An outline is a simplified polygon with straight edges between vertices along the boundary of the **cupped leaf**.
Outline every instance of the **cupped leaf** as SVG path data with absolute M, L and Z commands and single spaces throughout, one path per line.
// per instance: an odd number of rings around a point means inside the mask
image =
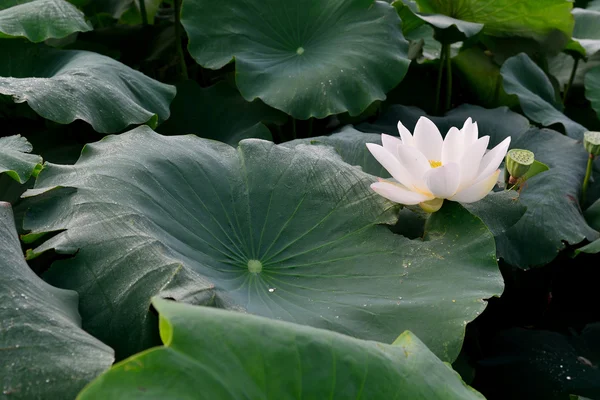
M 186 81 L 177 85 L 177 95 L 171 106 L 171 117 L 157 129 L 159 133 L 172 135 L 192 133 L 202 137 L 218 140 L 235 146 L 241 139 L 254 138 L 272 140 L 271 132 L 262 122 L 269 122 L 283 124 L 286 120 L 286 115 L 267 106 L 259 100 L 248 102 L 242 97 L 237 90 L 225 82 L 218 83 L 208 88 L 202 88 L 194 81 Z
M 570 38 L 573 28 L 573 18 L 570 13 L 572 6 L 571 2 L 563 0 L 523 0 L 519 1 L 509 0 L 416 0 L 421 13 L 442 14 L 460 20 L 484 24 L 483 33 L 493 36 L 519 36 L 537 39 L 543 38 L 554 29 L 562 32 Z
M 564 106 L 558 100 L 554 89 L 548 77 L 526 54 L 522 53 L 506 60 L 501 69 L 501 74 L 503 78 L 503 86 L 506 93 L 514 94 L 518 97 L 524 113 L 531 119 L 545 126 L 549 126 L 556 123 L 562 124 L 565 128 L 566 133 L 573 138 L 582 139 L 584 132 L 588 130 L 583 126 L 573 121 L 562 113 Z
M 403 32 L 406 34 L 418 28 L 423 24 L 427 24 L 435 29 L 435 36 L 437 40 L 446 43 L 453 43 L 461 41 L 476 35 L 481 31 L 484 26 L 483 24 L 475 23 L 461 20 L 442 14 L 423 14 L 419 13 L 408 4 L 401 0 L 395 0 L 392 4 L 396 9 L 403 22 Z
M 24 37 L 33 42 L 41 42 L 50 38 L 63 38 L 75 32 L 84 32 L 92 30 L 92 26 L 86 22 L 84 14 L 65 0 L 0 0 L 0 37 Z
M 0 138 L 0 174 L 5 173 L 16 181 L 22 184 L 26 182 L 33 175 L 37 174 L 41 168 L 42 159 L 39 155 L 29 154 L 33 149 L 27 139 L 18 135 Z
M 555 131 L 533 129 L 511 144 L 512 148 L 526 149 L 534 152 L 536 159 L 548 165 L 550 169 L 527 180 L 520 194 L 520 200 L 527 208 L 525 215 L 497 241 L 498 251 L 508 263 L 516 267 L 525 268 L 543 265 L 553 260 L 561 249 L 565 249 L 565 243 L 576 244 L 586 239 L 591 240 L 598 238 L 598 233 L 587 224 L 581 212 L 578 199 L 586 167 L 588 155 L 580 143 Z
M 270 106 L 282 110 L 298 119 L 319 118 L 348 111 L 352 115 L 360 115 L 373 101 L 385 99 L 385 94 L 399 83 L 407 72 L 409 61 L 407 57 L 408 45 L 402 35 L 399 18 L 394 8 L 380 1 L 368 0 L 332 0 L 325 2 L 318 0 L 252 0 L 241 2 L 237 0 L 184 0 L 181 21 L 189 36 L 189 51 L 197 62 L 206 68 L 219 69 L 235 58 L 236 82 L 243 97 L 249 101 L 259 98 Z
M 55 263 L 45 277 L 50 282 L 80 292 L 84 327 L 124 356 L 154 344 L 154 323 L 148 309 L 151 296 L 158 295 L 192 303 L 234 309 L 332 330 L 360 338 L 391 342 L 402 330 L 411 329 L 443 360 L 454 360 L 460 349 L 466 324 L 487 306 L 483 299 L 502 293 L 503 283 L 495 259 L 494 239 L 483 223 L 458 205 L 450 204 L 431 217 L 425 241 L 412 241 L 393 233 L 380 223 L 395 223 L 396 208 L 368 187 L 376 178 L 342 161 L 332 148 L 324 146 L 298 146 L 291 149 L 258 139 L 243 140 L 237 149 L 221 143 L 192 136 L 163 137 L 142 126 L 126 134 L 109 137 L 85 148 L 75 166 L 47 164 L 28 196 L 39 195 L 27 214 L 25 225 L 33 234 L 66 229 L 34 250 L 31 255 L 53 248 L 60 253 L 77 253 L 73 258 Z
M 154 120 L 163 121 L 169 117 L 169 104 L 175 96 L 175 88 L 156 81 L 110 58 L 86 51 L 60 50 L 39 45 L 32 45 L 14 41 L 0 41 L 0 58 L 12 60 L 7 63 L 0 63 L 0 94 L 11 96 L 16 103 L 25 102 L 42 117 L 63 124 L 68 124 L 77 119 L 90 123 L 96 131 L 104 133 L 121 131 L 130 125 L 147 123 Z
M 600 119 L 600 65 L 589 70 L 586 74 L 584 79 L 585 89 L 585 94 L 586 98 L 590 101 L 592 107 Z
M 160 331 L 165 346 L 146 351 L 120 363 L 89 385 L 79 396 L 78 400 L 105 399 L 130 399 L 138 396 L 141 389 L 145 397 L 162 398 L 197 398 L 199 393 L 206 399 L 244 398 L 259 399 L 337 399 L 380 398 L 437 399 L 442 400 L 485 399 L 462 381 L 459 375 L 437 358 L 415 335 L 408 331 L 400 335 L 392 345 L 360 340 L 329 331 L 233 312 L 187 305 L 155 298 L 153 304 L 160 314 Z
M 81 388 L 110 366 L 113 361 L 113 353 L 111 349 L 85 332 L 80 327 L 80 319 L 77 309 L 78 305 L 76 292 L 54 288 L 43 281 L 29 268 L 24 259 L 14 223 L 12 211 L 9 204 L 0 202 L 0 348 L 2 352 L 0 367 L 0 382 L 3 398 L 26 399 L 61 399 L 73 398 Z

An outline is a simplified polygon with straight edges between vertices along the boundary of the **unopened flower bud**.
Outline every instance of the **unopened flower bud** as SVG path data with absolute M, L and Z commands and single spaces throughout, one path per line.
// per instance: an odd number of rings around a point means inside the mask
M 584 133 L 584 146 L 587 152 L 594 156 L 600 156 L 600 132 L 596 131 L 589 131 Z
M 528 172 L 535 159 L 534 153 L 528 150 L 520 149 L 512 149 L 507 153 L 505 165 L 506 169 L 512 178 L 518 179 L 524 175 Z

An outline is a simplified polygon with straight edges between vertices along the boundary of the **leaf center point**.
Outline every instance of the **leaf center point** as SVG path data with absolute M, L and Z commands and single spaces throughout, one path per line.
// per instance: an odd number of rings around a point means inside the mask
M 303 47 L 298 47 L 296 51 L 296 52 L 298 55 L 302 55 L 304 52 L 305 51 Z
M 249 272 L 256 274 L 260 273 L 262 270 L 262 263 L 258 260 L 252 259 L 247 261 L 249 262 L 247 263 Z

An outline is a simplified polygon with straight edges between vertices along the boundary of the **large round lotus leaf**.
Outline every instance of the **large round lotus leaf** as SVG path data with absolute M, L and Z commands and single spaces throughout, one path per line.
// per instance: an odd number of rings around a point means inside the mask
M 171 106 L 171 117 L 157 129 L 158 133 L 175 135 L 188 134 L 195 134 L 201 137 L 218 140 L 235 146 L 241 139 L 254 138 L 272 140 L 271 132 L 262 122 L 270 122 L 282 124 L 288 119 L 285 114 L 267 106 L 259 100 L 248 102 L 242 97 L 236 89 L 224 81 L 207 88 L 202 88 L 194 81 L 189 80 L 177 84 L 177 95 Z
M 0 202 L 0 345 L 1 352 L 0 373 L 0 385 L 3 399 L 72 399 L 82 387 L 111 365 L 113 361 L 113 350 L 83 331 L 80 327 L 77 296 L 75 292 L 55 288 L 42 281 L 29 267 L 24 259 L 14 223 L 12 211 L 9 204 Z
M 89 122 L 96 131 L 104 133 L 122 131 L 126 126 L 166 120 L 169 116 L 169 105 L 175 96 L 175 88 L 156 81 L 108 57 L 86 51 L 60 50 L 44 46 L 27 44 L 11 40 L 0 41 L 0 59 L 11 60 L 0 64 L 0 94 L 11 96 L 16 103 L 26 102 L 36 112 L 44 118 L 63 124 L 67 124 L 79 119 Z
M 531 37 L 537 39 L 543 38 L 553 30 L 559 30 L 570 38 L 573 28 L 573 18 L 570 13 L 572 6 L 571 2 L 563 0 L 454 0 L 415 0 L 421 12 L 433 14 L 443 14 L 461 20 L 484 24 L 483 33 L 494 36 L 516 36 Z
M 19 135 L 0 138 L 0 174 L 5 173 L 20 184 L 24 183 L 41 168 L 42 158 L 37 155 L 29 154 L 33 149 L 30 143 L 23 137 Z
M 485 308 L 484 299 L 502 293 L 503 283 L 495 259 L 494 238 L 481 221 L 456 204 L 445 207 L 430 219 L 426 239 L 411 241 L 393 233 L 381 223 L 395 223 L 398 209 L 368 188 L 375 178 L 342 161 L 330 146 L 300 146 L 290 149 L 257 139 L 243 140 L 237 149 L 218 142 L 191 136 L 164 137 L 143 126 L 120 136 L 112 136 L 86 147 L 75 166 L 46 165 L 28 196 L 39 195 L 26 217 L 25 228 L 37 233 L 65 230 L 35 249 L 34 254 L 53 248 L 62 253 L 77 253 L 73 258 L 55 263 L 45 277 L 49 282 L 79 291 L 84 327 L 117 350 L 117 356 L 129 355 L 153 343 L 154 324 L 148 309 L 154 294 L 192 303 L 239 310 L 341 332 L 355 337 L 390 342 L 405 329 L 413 330 L 442 360 L 454 360 L 460 349 L 466 324 Z
M 598 232 L 589 227 L 582 215 L 578 199 L 580 193 L 588 156 L 581 143 L 551 130 L 533 129 L 511 144 L 512 148 L 528 149 L 534 153 L 536 159 L 548 165 L 550 169 L 529 179 L 520 195 L 520 200 L 527 208 L 525 215 L 497 241 L 498 250 L 509 264 L 523 268 L 543 265 L 553 260 L 561 249 L 565 249 L 565 243 L 576 244 L 586 239 L 591 240 L 598 238 Z
M 85 32 L 93 29 L 86 21 L 83 13 L 65 0 L 0 0 L 0 37 L 24 37 L 33 42 L 41 42 L 50 38 L 63 38 L 75 32 Z
M 197 307 L 154 298 L 153 303 L 160 314 L 160 331 L 165 346 L 139 354 L 119 364 L 96 380 L 79 395 L 78 400 L 127 400 L 138 397 L 142 387 L 144 396 L 149 398 L 258 399 L 401 399 L 459 400 L 484 399 L 478 392 L 465 385 L 460 376 L 441 361 L 411 332 L 404 332 L 392 345 L 360 340 L 329 331 L 232 312 L 203 307 Z
M 585 89 L 585 94 L 586 98 L 590 101 L 592 107 L 597 114 L 600 119 L 600 65 L 589 70 L 586 74 L 584 79 Z
M 348 111 L 352 115 L 360 115 L 373 101 L 386 99 L 385 93 L 395 87 L 402 79 L 407 71 L 409 63 L 407 58 L 408 44 L 403 38 L 397 12 L 389 4 L 372 0 L 251 0 L 241 2 L 237 0 L 183 0 L 181 21 L 189 37 L 189 51 L 198 63 L 207 68 L 219 69 L 235 58 L 236 82 L 241 94 L 249 101 L 259 98 L 270 106 L 282 110 L 298 119 L 319 118 Z
M 524 113 L 531 119 L 545 126 L 559 123 L 563 125 L 567 134 L 575 139 L 582 139 L 586 128 L 570 119 L 562 112 L 564 108 L 562 104 L 557 98 L 554 88 L 546 74 L 526 54 L 522 53 L 506 60 L 501 69 L 501 74 L 503 78 L 503 86 L 506 93 L 514 94 L 518 97 Z

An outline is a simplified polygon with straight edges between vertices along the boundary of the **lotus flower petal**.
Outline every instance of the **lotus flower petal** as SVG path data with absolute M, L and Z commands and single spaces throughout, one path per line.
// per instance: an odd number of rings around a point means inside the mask
M 381 181 L 372 184 L 370 187 L 378 194 L 394 202 L 407 205 L 414 205 L 429 200 L 433 199 L 433 196 L 427 196 L 421 193 L 411 191 L 401 185 L 386 181 Z

